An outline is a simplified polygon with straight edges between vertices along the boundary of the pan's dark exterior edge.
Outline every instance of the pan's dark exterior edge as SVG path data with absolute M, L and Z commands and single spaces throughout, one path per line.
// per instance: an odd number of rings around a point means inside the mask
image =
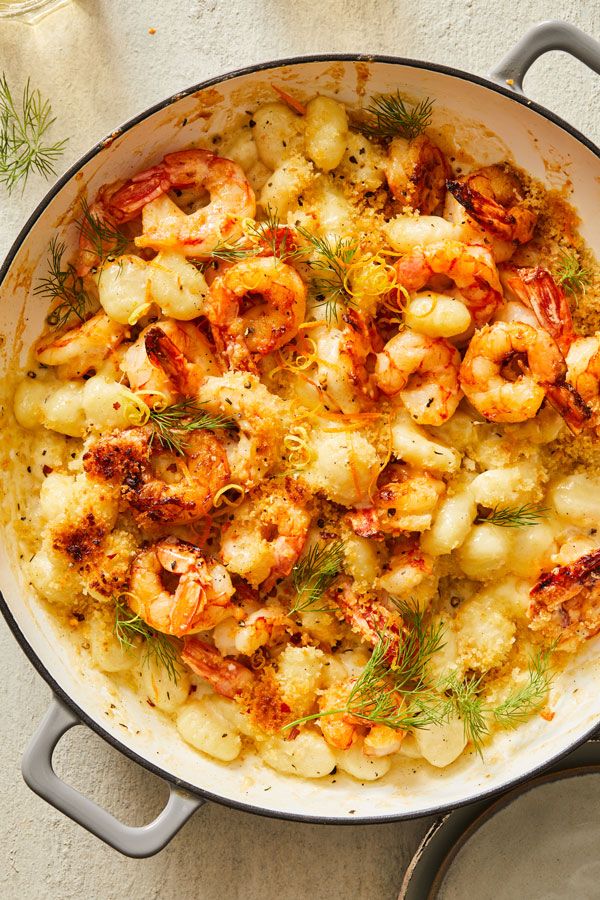
M 580 132 L 552 112 L 520 95 L 490 80 L 449 67 L 406 58 L 381 55 L 359 54 L 326 54 L 287 58 L 238 69 L 221 76 L 209 79 L 173 95 L 131 119 L 94 147 L 60 177 L 29 217 L 12 246 L 0 269 L 0 285 L 6 276 L 15 256 L 37 219 L 60 190 L 85 164 L 101 152 L 108 144 L 156 112 L 189 95 L 238 77 L 287 66 L 317 62 L 369 62 L 390 64 L 398 67 L 400 83 L 402 68 L 416 68 L 435 72 L 475 84 L 504 96 L 516 103 L 528 107 L 571 135 L 600 159 L 600 149 Z M 310 823 L 338 825 L 367 824 L 381 824 L 439 814 L 475 803 L 521 784 L 557 762 L 589 738 L 599 723 L 594 723 L 586 733 L 579 737 L 568 747 L 532 770 L 493 789 L 484 790 L 467 800 L 421 811 L 351 819 L 347 817 L 311 816 L 279 812 L 221 796 L 178 779 L 150 761 L 140 756 L 102 728 L 63 691 L 42 663 L 22 633 L 4 598 L 0 592 L 0 610 L 16 639 L 33 666 L 54 692 L 79 718 L 82 722 L 128 758 L 164 780 L 196 795 L 236 809 L 268 817 Z

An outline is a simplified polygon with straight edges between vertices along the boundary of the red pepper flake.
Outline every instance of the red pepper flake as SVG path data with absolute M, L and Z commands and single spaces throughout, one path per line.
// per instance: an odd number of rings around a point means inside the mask
M 545 720 L 549 722 L 553 720 L 555 716 L 555 712 L 547 709 L 545 709 L 540 712 L 541 717 Z
M 42 470 L 44 475 L 46 476 L 53 472 L 53 468 L 45 464 L 44 463 Z

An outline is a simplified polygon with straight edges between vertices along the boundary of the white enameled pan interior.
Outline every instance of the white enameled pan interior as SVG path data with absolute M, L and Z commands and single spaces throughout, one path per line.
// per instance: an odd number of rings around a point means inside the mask
M 43 326 L 44 304 L 30 295 L 31 281 L 44 272 L 49 237 L 59 229 L 70 244 L 74 239 L 73 227 L 63 226 L 82 191 L 91 199 L 101 184 L 126 177 L 160 160 L 164 153 L 205 141 L 236 120 L 236 112 L 255 107 L 261 100 L 272 99 L 272 81 L 303 98 L 322 92 L 355 106 L 371 95 L 398 89 L 416 99 L 428 96 L 435 99 L 434 127 L 450 128 L 463 147 L 482 163 L 511 158 L 549 187 L 562 189 L 579 212 L 584 237 L 600 256 L 600 163 L 593 149 L 540 113 L 502 93 L 461 77 L 412 65 L 379 61 L 317 60 L 243 73 L 176 99 L 126 129 L 86 161 L 51 198 L 18 248 L 0 290 L 0 334 L 4 335 L 2 366 L 11 364 L 13 347 L 22 354 Z M 311 782 L 277 774 L 251 755 L 226 767 L 198 753 L 178 739 L 173 726 L 134 695 L 117 695 L 108 678 L 86 666 L 45 609 L 20 580 L 13 538 L 9 527 L 4 535 L 0 568 L 0 586 L 15 627 L 49 677 L 95 725 L 121 747 L 172 778 L 230 802 L 247 805 L 267 813 L 353 822 L 423 814 L 465 802 L 528 775 L 581 740 L 597 721 L 600 707 L 600 662 L 595 660 L 592 641 L 555 686 L 553 706 L 557 714 L 550 724 L 539 717 L 517 731 L 502 733 L 482 761 L 476 757 L 463 759 L 445 771 L 406 760 L 381 782 L 361 785 L 343 774 Z

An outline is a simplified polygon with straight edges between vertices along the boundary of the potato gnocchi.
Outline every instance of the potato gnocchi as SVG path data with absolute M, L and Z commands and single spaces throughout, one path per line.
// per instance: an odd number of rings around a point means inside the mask
M 104 186 L 83 210 L 76 256 L 68 263 L 54 250 L 48 279 L 61 286 L 14 394 L 14 424 L 30 453 L 21 455 L 22 539 L 28 577 L 40 595 L 71 627 L 92 664 L 117 683 L 133 685 L 145 702 L 174 721 L 173 737 L 225 764 L 254 749 L 273 770 L 299 778 L 325 778 L 337 769 L 364 783 L 382 778 L 403 758 L 442 768 L 491 741 L 495 731 L 539 714 L 551 721 L 551 671 L 600 629 L 600 484 L 594 473 L 593 448 L 600 422 L 600 336 L 576 331 L 569 306 L 576 290 L 560 260 L 585 267 L 589 289 L 577 299 L 579 322 L 598 314 L 597 268 L 579 237 L 568 243 L 560 218 L 573 213 L 507 160 L 479 168 L 435 128 L 435 107 L 388 103 L 396 129 L 378 130 L 381 97 L 367 110 L 349 109 L 332 97 L 282 98 L 248 112 L 213 144 L 170 153 L 131 180 Z

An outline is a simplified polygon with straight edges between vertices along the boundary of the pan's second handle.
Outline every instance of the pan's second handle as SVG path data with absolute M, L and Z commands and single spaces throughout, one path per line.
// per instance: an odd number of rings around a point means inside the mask
M 523 80 L 528 70 L 538 57 L 549 51 L 556 50 L 567 52 L 600 74 L 600 42 L 585 33 L 570 23 L 559 21 L 546 21 L 532 27 L 490 73 L 490 78 L 504 86 L 508 86 L 518 93 L 523 93 Z
M 54 771 L 52 764 L 53 753 L 61 737 L 71 728 L 82 723 L 75 714 L 55 696 L 37 731 L 29 743 L 22 760 L 22 771 L 24 779 L 29 787 L 46 801 L 115 849 L 127 856 L 141 858 L 153 855 L 162 849 L 175 835 L 190 817 L 205 801 L 169 785 L 169 798 L 165 807 L 154 821 L 144 826 L 137 827 L 125 825 L 97 804 L 60 779 Z

